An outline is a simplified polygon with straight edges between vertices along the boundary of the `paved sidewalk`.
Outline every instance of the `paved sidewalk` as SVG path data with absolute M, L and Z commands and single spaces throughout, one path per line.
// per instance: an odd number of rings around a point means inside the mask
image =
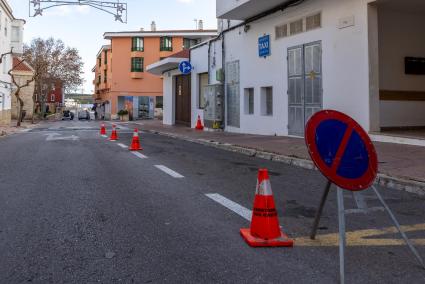
M 161 121 L 153 120 L 154 121 L 130 122 L 129 124 L 138 125 L 139 128 L 145 131 L 156 133 L 203 144 L 207 144 L 216 147 L 238 152 L 252 156 L 278 161 L 306 168 L 313 169 L 314 165 L 311 161 L 303 138 L 281 137 L 239 134 L 224 132 L 218 132 L 198 131 L 182 126 L 164 126 Z M 425 147 L 388 143 L 374 142 L 378 154 L 379 162 L 379 173 L 377 183 L 387 187 L 400 189 L 419 194 L 425 195 Z
M 24 121 L 21 123 L 21 127 L 16 127 L 16 120 L 12 120 L 10 124 L 8 125 L 0 125 L 0 137 L 9 135 L 13 134 L 18 133 L 29 130 L 33 128 L 37 127 L 40 122 L 36 120 L 34 124 L 31 123 L 31 121 Z

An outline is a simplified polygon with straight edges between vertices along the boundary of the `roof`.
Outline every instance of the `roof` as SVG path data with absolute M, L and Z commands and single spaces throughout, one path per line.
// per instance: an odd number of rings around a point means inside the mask
M 96 57 L 100 57 L 98 56 L 103 52 L 101 51 L 107 50 L 111 50 L 111 45 L 103 45 L 98 52 L 96 56 Z
M 168 57 L 177 58 L 189 58 L 190 56 L 190 51 L 189 49 L 185 49 L 181 51 L 173 54 L 167 57 L 168 59 Z
M 150 37 L 173 36 L 217 36 L 217 30 L 159 30 L 157 31 L 133 31 L 111 32 L 104 32 L 104 39 L 110 39 L 116 37 Z
M 21 62 L 22 60 L 22 59 L 16 56 L 13 56 L 13 71 L 17 71 L 32 72 L 35 70 L 26 62 L 25 61 Z

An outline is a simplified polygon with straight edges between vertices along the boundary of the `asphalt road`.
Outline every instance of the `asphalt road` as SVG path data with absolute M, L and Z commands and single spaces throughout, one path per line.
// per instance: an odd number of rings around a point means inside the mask
M 97 122 L 71 122 L 67 121 L 41 125 L 38 129 L 0 139 L 0 283 L 244 283 L 338 283 L 338 247 L 336 241 L 326 242 L 338 233 L 336 191 L 332 190 L 325 208 L 317 241 L 309 242 L 308 237 L 316 208 L 326 181 L 319 173 L 157 135 L 141 133 L 143 156 L 136 156 L 117 143 L 129 145 L 132 134 L 129 125 L 119 129 L 120 142 L 111 142 L 99 135 Z M 385 213 L 375 212 L 370 214 L 352 214 L 347 216 L 347 231 L 353 237 L 349 240 L 346 255 L 346 283 L 425 283 L 425 274 L 397 234 L 384 230 L 392 225 Z M 285 232 L 296 240 L 294 248 L 250 248 L 241 237 L 238 229 L 249 227 L 249 221 L 205 195 L 215 193 L 251 210 L 255 191 L 257 170 L 263 167 L 269 168 L 280 222 Z M 401 223 L 407 227 L 409 237 L 415 240 L 419 252 L 425 258 L 425 199 L 412 194 L 381 188 L 381 192 Z M 372 192 L 367 191 L 370 206 L 379 205 Z M 347 193 L 345 197 L 346 207 L 354 206 L 352 195 Z

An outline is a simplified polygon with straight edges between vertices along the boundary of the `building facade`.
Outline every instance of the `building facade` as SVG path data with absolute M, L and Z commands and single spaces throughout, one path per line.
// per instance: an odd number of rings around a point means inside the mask
M 11 8 L 6 0 L 0 0 L 0 55 L 12 52 L 16 54 L 22 53 L 23 47 L 23 28 L 25 21 L 14 17 Z M 3 55 L 0 65 L 0 124 L 9 124 L 11 118 L 12 88 L 11 79 L 8 73 L 12 68 L 12 54 Z
M 162 105 L 163 86 L 161 77 L 146 72 L 146 66 L 182 50 L 187 49 L 200 42 L 217 35 L 216 30 L 179 30 L 157 31 L 153 23 L 151 31 L 110 32 L 104 33 L 104 38 L 110 41 L 110 46 L 104 46 L 98 54 L 96 68 L 93 69 L 96 77 L 94 81 L 96 89 L 95 93 L 96 105 L 103 107 L 99 113 L 104 112 L 104 119 L 117 119 L 119 110 L 128 110 L 131 119 L 153 118 L 155 105 Z
M 290 135 L 303 137 L 305 124 L 313 113 L 323 109 L 335 109 L 348 114 L 358 121 L 370 133 L 402 128 L 425 128 L 425 39 L 422 35 L 425 31 L 425 5 L 424 1 L 370 0 L 312 0 L 308 1 L 260 0 L 217 0 L 220 36 L 214 39 L 191 48 L 190 58 L 193 68 L 191 75 L 192 127 L 196 124 L 196 118 L 205 114 L 205 100 L 201 87 L 207 79 L 209 85 L 222 85 L 224 95 L 223 102 L 224 108 L 222 126 L 226 131 L 267 135 Z M 173 113 L 174 106 L 165 112 Z M 173 122 L 163 121 L 168 124 Z

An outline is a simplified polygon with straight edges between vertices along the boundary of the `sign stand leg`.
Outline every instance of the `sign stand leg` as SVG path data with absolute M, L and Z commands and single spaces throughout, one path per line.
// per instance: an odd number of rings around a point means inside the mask
M 425 264 L 423 260 L 411 242 L 406 235 L 401 229 L 400 225 L 390 209 L 380 194 L 375 186 L 372 186 L 373 189 L 378 198 L 386 210 L 388 214 L 392 220 L 397 229 L 403 238 L 407 245 L 418 261 L 425 270 Z
M 330 180 L 328 180 L 324 191 L 322 195 L 322 196 L 319 207 L 316 213 L 315 219 L 313 225 L 310 236 L 310 239 L 314 240 L 316 236 L 317 231 L 321 217 L 324 206 L 329 192 L 332 184 Z
M 337 187 L 338 210 L 339 228 L 339 244 L 340 274 L 340 283 L 343 284 L 345 283 L 345 257 L 344 259 L 345 253 L 346 240 L 345 229 L 345 215 L 344 202 L 343 189 Z

